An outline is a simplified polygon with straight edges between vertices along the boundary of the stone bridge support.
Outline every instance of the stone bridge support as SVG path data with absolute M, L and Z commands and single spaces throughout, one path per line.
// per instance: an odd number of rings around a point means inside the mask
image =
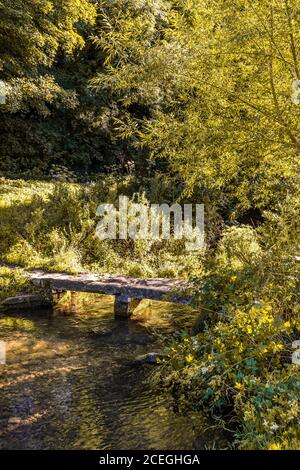
M 134 311 L 139 305 L 142 301 L 143 300 L 138 299 L 134 299 L 127 296 L 123 294 L 118 294 L 120 295 L 115 295 L 114 313 L 116 319 L 122 319 L 126 320 L 127 319 L 132 315 Z

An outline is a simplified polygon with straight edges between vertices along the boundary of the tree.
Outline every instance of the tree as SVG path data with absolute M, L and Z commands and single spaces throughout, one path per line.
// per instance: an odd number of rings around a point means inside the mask
M 103 138 L 104 130 L 97 131 L 91 124 L 93 109 L 96 100 L 88 90 L 87 81 L 91 76 L 96 59 L 90 51 L 91 45 L 88 40 L 96 21 L 97 8 L 95 3 L 87 0 L 4 0 L 0 4 L 0 77 L 6 84 L 7 95 L 6 104 L 0 106 L 0 129 L 2 137 L 0 144 L 0 170 L 8 175 L 23 174 L 26 170 L 30 176 L 46 173 L 53 164 L 61 164 L 68 166 L 79 165 L 83 171 L 89 167 L 92 154 L 94 161 L 103 162 L 103 148 L 107 142 Z
M 78 28 L 79 21 L 89 24 L 95 22 L 95 6 L 88 0 L 2 0 L 0 4 L 0 64 L 2 73 L 5 78 L 28 76 L 37 73 L 37 67 L 43 66 L 48 67 L 52 65 L 56 58 L 58 51 L 71 55 L 76 49 L 84 46 L 84 40 Z
M 273 1 L 238 0 L 234 2 L 225 0 L 149 1 L 139 2 L 117 2 L 114 7 L 106 8 L 103 18 L 105 31 L 98 43 L 106 53 L 106 73 L 95 78 L 93 83 L 108 87 L 118 97 L 119 103 L 130 111 L 119 127 L 120 135 L 131 136 L 148 149 L 154 157 L 165 157 L 170 163 L 172 168 L 186 184 L 186 190 L 190 193 L 198 188 L 204 194 L 208 191 L 224 205 L 243 211 L 253 208 L 265 208 L 299 187 L 299 108 L 296 103 L 299 83 L 299 62 L 298 58 L 300 6 L 297 0 Z M 138 116 L 130 113 L 133 102 L 147 105 L 148 115 Z M 126 7 L 127 16 L 116 16 L 114 9 L 129 3 L 138 11 Z M 136 25 L 141 20 L 145 29 L 139 38 Z M 148 22 L 143 19 L 146 14 Z
M 0 105 L 0 130 L 2 137 L 0 141 L 0 172 L 5 175 L 16 176 L 40 177 L 48 174 L 52 166 L 62 165 L 79 173 L 104 172 L 114 167 L 121 171 L 128 171 L 128 161 L 133 160 L 133 152 L 138 161 L 140 154 L 143 159 L 143 152 L 138 152 L 125 142 L 119 139 L 113 131 L 113 121 L 123 116 L 122 107 L 118 106 L 104 87 L 97 92 L 89 87 L 89 81 L 102 66 L 103 58 L 103 51 L 98 52 L 90 37 L 97 34 L 101 34 L 102 26 L 97 23 L 97 13 L 100 7 L 99 2 L 92 0 L 32 0 L 6 0 L 0 3 L 0 80 L 5 80 L 7 93 L 6 105 Z

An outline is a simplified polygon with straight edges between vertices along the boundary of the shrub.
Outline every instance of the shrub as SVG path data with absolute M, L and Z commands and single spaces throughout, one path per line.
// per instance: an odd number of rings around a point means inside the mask
M 187 277 L 198 273 L 202 253 L 187 253 L 181 240 L 99 240 L 96 235 L 97 216 L 96 211 L 100 203 L 111 203 L 117 206 L 120 193 L 129 196 L 132 202 L 140 202 L 149 204 L 145 188 L 150 187 L 151 181 L 144 182 L 145 186 L 133 181 L 130 177 L 122 179 L 102 176 L 97 182 L 82 184 L 58 181 L 54 183 L 13 181 L 2 178 L 0 184 L 0 245 L 2 261 L 19 264 L 31 268 L 42 268 L 57 271 L 66 271 L 74 273 L 81 271 L 106 272 L 142 277 L 160 276 L 165 277 Z M 166 196 L 171 197 L 166 187 Z M 152 184 L 156 185 L 158 180 L 154 179 Z M 152 195 L 156 187 L 151 187 Z
M 167 351 L 168 356 L 160 378 L 172 392 L 177 406 L 181 411 L 200 409 L 209 410 L 222 426 L 230 429 L 234 436 L 234 445 L 242 449 L 300 449 L 299 413 L 300 373 L 299 364 L 292 364 L 293 342 L 299 339 L 300 327 L 299 263 L 295 261 L 296 250 L 299 245 L 299 233 L 292 216 L 296 208 L 294 204 L 286 207 L 282 213 L 268 214 L 265 224 L 256 231 L 243 227 L 226 230 L 217 249 L 207 261 L 205 276 L 197 281 L 195 287 L 195 300 L 201 310 L 194 336 L 184 334 L 180 339 L 174 338 Z
M 21 292 L 33 292 L 35 289 L 28 278 L 23 274 L 21 270 L 13 270 L 9 268 L 5 267 L 0 267 L 0 301 L 4 300 L 5 298 L 13 296 Z

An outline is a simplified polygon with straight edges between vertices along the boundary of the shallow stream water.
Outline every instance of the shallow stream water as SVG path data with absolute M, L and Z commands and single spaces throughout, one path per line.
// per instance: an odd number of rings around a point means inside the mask
M 152 308 L 126 322 L 122 321 L 116 322 L 113 317 L 113 298 L 106 296 L 84 296 L 76 295 L 70 303 L 55 308 L 54 312 L 46 310 L 35 312 L 11 313 L 0 316 L 0 340 L 5 342 L 7 354 L 6 365 L 0 365 L 0 449 L 135 449 L 184 450 L 215 447 L 219 437 L 210 431 L 203 416 L 182 417 L 173 411 L 171 397 L 153 390 L 150 379 L 155 366 L 137 366 L 134 360 L 138 355 L 160 350 L 162 337 L 166 339 L 175 329 L 187 327 L 193 321 L 194 313 L 187 308 L 165 303 L 153 303 Z

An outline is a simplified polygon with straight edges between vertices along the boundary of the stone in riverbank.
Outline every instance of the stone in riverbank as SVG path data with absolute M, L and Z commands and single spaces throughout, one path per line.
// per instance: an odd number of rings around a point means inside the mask
M 138 356 L 135 361 L 136 364 L 148 364 L 155 365 L 159 364 L 159 361 L 164 358 L 164 354 L 160 353 L 151 352 L 144 355 Z
M 48 308 L 52 306 L 52 302 L 47 296 L 40 294 L 21 294 L 13 297 L 9 297 L 0 303 L 0 311 L 7 311 L 15 309 L 26 309 L 31 308 L 29 309 L 44 308 Z

